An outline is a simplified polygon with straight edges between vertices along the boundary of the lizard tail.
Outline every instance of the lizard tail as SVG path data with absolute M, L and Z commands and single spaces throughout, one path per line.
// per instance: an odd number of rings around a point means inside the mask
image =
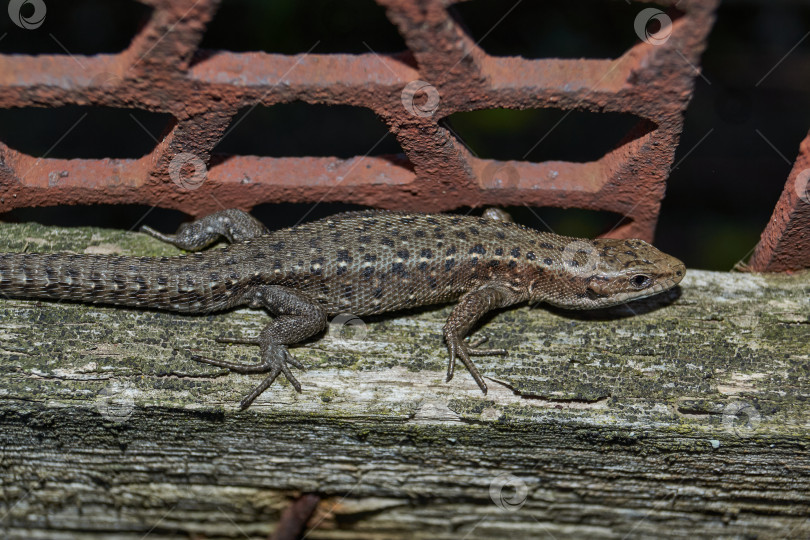
M 93 303 L 155 308 L 183 312 L 195 312 L 222 309 L 235 304 L 228 288 L 229 282 L 219 278 L 213 259 L 204 254 L 170 257 L 142 257 L 61 253 L 48 254 L 32 253 L 0 253 L 0 296 L 52 300 L 70 300 Z

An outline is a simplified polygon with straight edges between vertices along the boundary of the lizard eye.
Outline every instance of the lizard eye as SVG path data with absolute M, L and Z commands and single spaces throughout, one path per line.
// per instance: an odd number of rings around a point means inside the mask
M 632 286 L 638 289 L 642 289 L 648 287 L 652 281 L 650 277 L 642 274 L 638 274 L 631 277 L 630 282 Z

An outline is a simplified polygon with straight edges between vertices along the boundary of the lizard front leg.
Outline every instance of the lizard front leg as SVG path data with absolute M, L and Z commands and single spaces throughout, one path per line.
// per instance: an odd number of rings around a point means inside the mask
M 492 309 L 508 306 L 523 300 L 520 295 L 504 287 L 492 286 L 488 286 L 469 292 L 462 296 L 449 317 L 443 329 L 444 338 L 448 347 L 449 357 L 447 376 L 447 382 L 453 378 L 456 357 L 460 359 L 465 365 L 483 393 L 487 393 L 487 387 L 480 373 L 471 360 L 470 356 L 480 356 L 503 355 L 508 353 L 503 349 L 480 349 L 474 348 L 487 340 L 479 340 L 473 344 L 464 343 L 464 338 L 480 318 Z
M 323 330 L 327 323 L 327 313 L 320 305 L 299 291 L 287 287 L 275 285 L 264 285 L 252 292 L 249 299 L 251 307 L 264 307 L 274 315 L 274 320 L 265 327 L 257 339 L 250 340 L 224 339 L 219 341 L 225 342 L 254 344 L 260 347 L 261 361 L 256 364 L 249 364 L 230 362 L 194 355 L 193 359 L 243 374 L 268 373 L 267 377 L 240 402 L 240 409 L 246 408 L 275 381 L 279 374 L 283 374 L 297 391 L 301 392 L 301 386 L 290 370 L 288 364 L 304 370 L 304 366 L 289 353 L 287 346 L 301 341 Z
M 231 243 L 241 242 L 267 233 L 265 226 L 248 213 L 237 209 L 228 209 L 208 215 L 192 222 L 182 224 L 174 235 L 163 234 L 147 226 L 141 226 L 141 232 L 185 250 L 196 251 L 206 247 L 223 236 Z

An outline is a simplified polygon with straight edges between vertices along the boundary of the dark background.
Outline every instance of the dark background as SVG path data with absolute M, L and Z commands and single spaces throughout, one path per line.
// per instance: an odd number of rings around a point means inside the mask
M 726 1 L 721 6 L 703 58 L 702 77 L 698 77 L 662 210 L 655 244 L 694 267 L 727 270 L 751 254 L 783 188 L 800 143 L 810 127 L 810 6 L 800 2 L 762 0 L 758 2 Z M 203 39 L 202 48 L 294 54 L 310 50 L 314 53 L 400 52 L 406 48 L 396 30 L 373 0 L 225 0 Z M 638 41 L 632 25 L 637 12 L 651 4 L 595 1 L 565 2 L 474 0 L 454 6 L 454 15 L 484 50 L 493 55 L 521 55 L 525 57 L 614 58 Z M 636 121 L 631 115 L 572 112 L 535 150 L 530 150 L 565 113 L 551 109 L 479 111 L 452 115 L 446 123 L 474 154 L 484 158 L 587 161 L 598 158 L 614 146 Z M 52 109 L 0 109 L 0 141 L 31 155 L 59 158 L 138 158 L 150 152 L 170 117 L 137 110 L 69 106 Z M 295 103 L 253 109 L 214 152 L 274 156 L 363 156 L 388 130 L 370 110 Z M 47 0 L 47 18 L 37 30 L 19 30 L 0 12 L 0 53 L 92 54 L 121 52 L 150 15 L 150 8 L 135 2 L 92 0 L 70 2 Z M 94 225 L 130 229 L 140 222 L 171 231 L 187 217 L 178 212 L 136 206 L 68 207 L 20 209 L 0 216 L 5 221 L 31 220 L 53 225 Z M 608 213 L 542 208 L 535 211 L 556 233 L 591 236 L 614 227 L 619 216 Z M 293 224 L 313 206 L 284 204 L 258 206 L 254 213 L 272 228 Z M 353 206 L 321 203 L 306 219 L 315 219 Z M 543 230 L 545 226 L 526 208 L 513 209 L 518 221 Z M 374 154 L 402 152 L 390 133 L 375 149 Z

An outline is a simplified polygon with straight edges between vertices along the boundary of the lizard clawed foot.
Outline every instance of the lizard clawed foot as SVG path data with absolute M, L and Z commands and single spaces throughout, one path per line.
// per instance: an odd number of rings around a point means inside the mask
M 487 386 L 478 370 L 470 358 L 472 356 L 484 356 L 507 355 L 506 349 L 482 349 L 476 348 L 488 340 L 487 336 L 481 336 L 473 342 L 466 343 L 456 335 L 446 335 L 445 339 L 447 343 L 449 354 L 449 360 L 446 380 L 450 381 L 454 375 L 455 363 L 456 358 L 460 359 L 464 364 L 484 394 L 487 394 Z
M 488 341 L 488 337 L 484 335 L 480 336 L 474 341 L 468 338 L 469 343 L 467 344 L 468 348 L 468 353 L 472 356 L 500 356 L 507 355 L 508 351 L 502 348 L 494 349 L 479 349 L 478 347 Z
M 173 243 L 175 239 L 175 235 L 165 234 L 158 231 L 152 228 L 147 225 L 142 225 L 139 231 L 152 237 L 168 243 Z
M 205 245 L 199 245 L 182 236 L 185 228 L 182 225 L 177 234 L 166 234 L 152 228 L 147 225 L 142 225 L 139 231 L 161 241 L 169 244 L 181 249 L 192 251 L 198 250 Z
M 297 392 L 301 393 L 301 385 L 289 369 L 288 364 L 300 369 L 305 370 L 304 366 L 290 354 L 286 346 L 278 344 L 263 344 L 257 339 L 217 338 L 218 342 L 229 343 L 256 344 L 261 346 L 261 353 L 262 361 L 256 364 L 249 364 L 225 361 L 197 355 L 192 355 L 192 359 L 243 374 L 268 373 L 266 378 L 240 402 L 240 410 L 244 410 L 251 405 L 254 400 L 268 388 L 269 388 L 279 375 L 283 374 Z

